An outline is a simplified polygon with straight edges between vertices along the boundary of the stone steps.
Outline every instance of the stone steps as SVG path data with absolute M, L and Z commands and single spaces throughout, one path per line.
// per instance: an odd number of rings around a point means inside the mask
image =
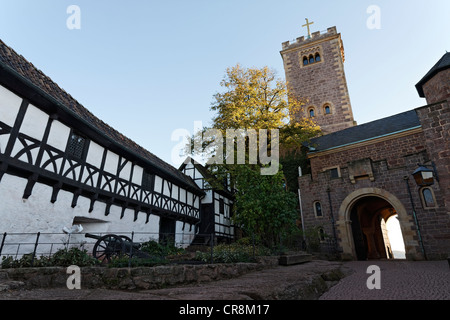
M 285 266 L 300 264 L 312 261 L 312 256 L 313 255 L 302 252 L 298 252 L 300 253 L 293 253 L 281 255 L 279 259 L 279 264 Z

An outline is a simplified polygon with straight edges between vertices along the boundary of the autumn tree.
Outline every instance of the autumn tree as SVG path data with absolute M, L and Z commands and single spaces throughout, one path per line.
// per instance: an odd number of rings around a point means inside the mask
M 226 90 L 215 94 L 211 109 L 215 114 L 210 128 L 205 127 L 193 137 L 192 151 L 207 154 L 209 169 L 222 181 L 226 178 L 231 178 L 235 196 L 234 215 L 234 223 L 250 234 L 256 235 L 268 245 L 274 245 L 281 233 L 288 233 L 294 228 L 297 217 L 297 204 L 296 195 L 286 191 L 286 182 L 281 165 L 270 175 L 261 174 L 261 168 L 269 166 L 262 161 L 261 149 L 256 150 L 258 155 L 258 162 L 252 162 L 252 137 L 249 133 L 268 131 L 267 141 L 260 135 L 253 135 L 258 146 L 266 145 L 271 158 L 279 156 L 274 152 L 274 133 L 282 149 L 294 149 L 320 132 L 320 128 L 309 120 L 291 119 L 305 103 L 290 94 L 286 83 L 277 77 L 275 72 L 267 67 L 259 68 L 245 68 L 237 65 L 228 69 L 220 85 Z M 238 156 L 244 145 L 245 151 L 245 162 L 239 162 Z M 229 140 L 225 139 L 232 132 L 236 135 L 236 144 L 233 139 L 231 149 Z M 237 143 L 240 137 L 243 144 Z

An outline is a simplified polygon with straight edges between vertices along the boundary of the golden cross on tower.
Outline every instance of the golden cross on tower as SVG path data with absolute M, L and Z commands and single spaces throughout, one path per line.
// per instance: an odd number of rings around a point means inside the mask
M 301 26 L 304 27 L 306 26 L 307 27 L 308 37 L 308 38 L 312 38 L 311 37 L 310 27 L 308 27 L 314 23 L 315 22 L 309 22 L 307 17 L 306 19 L 305 17 L 306 22 L 307 23 Z

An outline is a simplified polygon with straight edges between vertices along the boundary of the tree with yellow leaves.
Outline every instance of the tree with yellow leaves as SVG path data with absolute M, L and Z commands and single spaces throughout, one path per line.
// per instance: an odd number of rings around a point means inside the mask
M 311 121 L 304 119 L 293 119 L 292 115 L 302 108 L 304 101 L 290 95 L 287 84 L 282 80 L 277 78 L 275 72 L 267 67 L 259 68 L 247 68 L 237 65 L 227 69 L 226 75 L 220 84 L 226 91 L 215 94 L 211 109 L 215 114 L 212 120 L 213 124 L 211 128 L 205 128 L 194 136 L 194 151 L 208 154 L 209 159 L 220 159 L 220 161 L 208 161 L 208 168 L 222 181 L 230 177 L 235 196 L 234 223 L 250 234 L 255 235 L 268 245 L 274 245 L 283 233 L 288 233 L 292 231 L 298 216 L 296 208 L 297 202 L 295 194 L 286 191 L 286 181 L 281 166 L 272 174 L 262 175 L 260 169 L 268 166 L 267 162 L 263 162 L 262 152 L 264 148 L 271 151 L 271 158 L 277 157 L 275 143 L 283 150 L 299 149 L 304 142 L 320 133 L 320 128 Z M 245 145 L 245 162 L 239 161 L 238 154 Z M 237 141 L 228 139 L 224 140 L 232 131 Z M 258 150 L 253 150 L 252 137 L 257 141 Z M 258 161 L 252 161 L 252 155 L 259 154 Z M 251 133 L 268 132 L 267 137 L 260 134 L 251 135 Z M 240 137 L 244 144 L 239 144 Z M 215 134 L 206 134 L 211 131 Z

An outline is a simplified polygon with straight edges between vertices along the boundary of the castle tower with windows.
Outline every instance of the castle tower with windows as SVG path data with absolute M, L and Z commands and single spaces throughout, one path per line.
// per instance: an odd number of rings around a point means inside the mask
M 331 27 L 324 33 L 319 32 L 308 33 L 308 37 L 301 37 L 292 42 L 284 42 L 280 53 L 283 59 L 287 83 L 290 90 L 296 97 L 307 101 L 303 109 L 297 114 L 292 115 L 297 119 L 311 118 L 320 126 L 325 134 L 342 130 L 355 125 L 344 69 L 345 55 L 341 35 L 337 32 L 336 27 Z

